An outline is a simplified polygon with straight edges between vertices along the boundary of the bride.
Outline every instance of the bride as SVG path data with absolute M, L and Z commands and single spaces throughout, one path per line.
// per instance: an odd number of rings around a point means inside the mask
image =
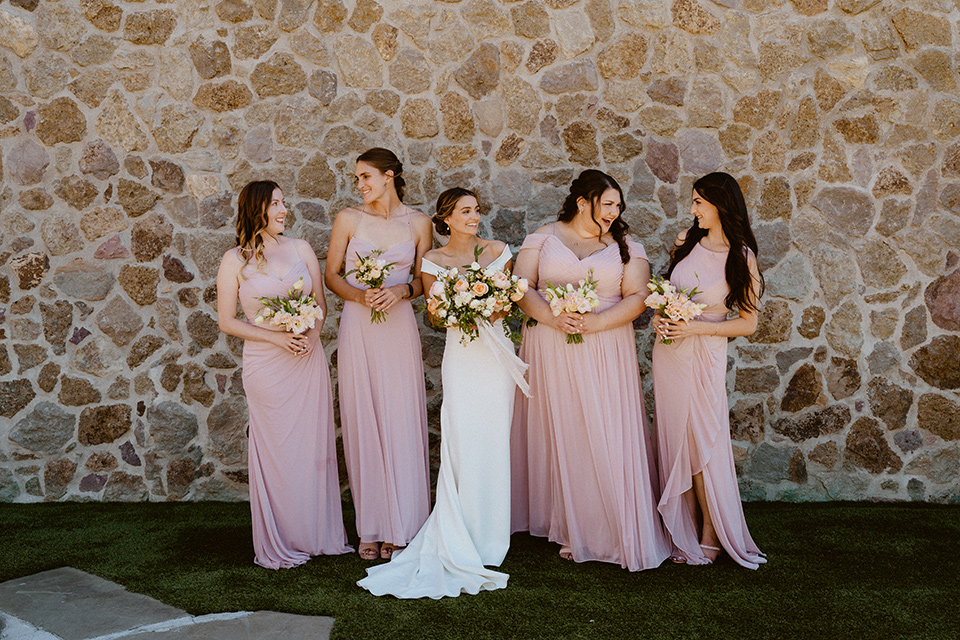
M 463 345 L 460 330 L 448 328 L 442 367 L 443 402 L 441 409 L 441 459 L 435 508 L 412 542 L 385 564 L 370 568 L 358 584 L 377 596 L 391 594 L 399 598 L 440 597 L 504 588 L 509 575 L 484 567 L 501 565 L 508 549 L 510 534 L 510 429 L 516 385 L 526 393 L 529 388 L 522 376 L 527 366 L 518 359 L 502 328 L 503 311 L 491 317 L 493 325 L 478 325 L 479 337 Z M 442 270 L 474 263 L 475 250 L 481 250 L 476 260 L 481 266 L 499 270 L 511 266 L 511 253 L 506 243 L 477 238 L 481 210 L 475 192 L 455 187 L 439 195 L 434 223 L 439 234 L 451 236 L 448 245 L 426 253 L 422 261 L 423 289 L 428 292 Z

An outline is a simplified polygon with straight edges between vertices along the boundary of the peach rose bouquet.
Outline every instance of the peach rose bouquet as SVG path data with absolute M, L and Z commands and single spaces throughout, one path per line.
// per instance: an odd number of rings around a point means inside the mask
M 286 331 L 297 334 L 301 334 L 314 327 L 316 322 L 324 317 L 323 312 L 317 304 L 313 294 L 305 295 L 303 289 L 305 279 L 301 276 L 288 291 L 287 297 L 259 297 L 258 300 L 264 304 L 263 308 L 258 312 L 254 319 L 254 323 L 258 325 L 268 321 L 270 325 L 282 327 Z
M 691 290 L 677 287 L 661 276 L 655 274 L 647 287 L 651 292 L 645 300 L 645 304 L 649 307 L 657 310 L 665 317 L 675 321 L 689 321 L 701 315 L 706 304 L 693 302 L 693 298 L 701 292 L 695 287 Z M 672 344 L 673 339 L 662 339 L 662 344 Z
M 571 282 L 564 286 L 560 286 L 546 283 L 544 294 L 554 317 L 559 316 L 562 312 L 583 314 L 590 312 L 599 306 L 600 300 L 596 292 L 597 284 L 590 269 L 586 278 L 579 281 L 579 285 L 575 288 Z M 583 337 L 579 334 L 572 334 L 567 336 L 567 344 L 579 344 L 583 342 Z
M 361 257 L 358 252 L 353 268 L 344 275 L 356 274 L 356 281 L 373 289 L 381 288 L 396 262 L 388 263 L 379 257 L 382 253 L 380 249 L 375 249 L 365 256 Z M 386 312 L 371 309 L 371 323 L 382 323 L 386 318 Z
M 441 270 L 427 295 L 426 305 L 433 321 L 438 326 L 458 329 L 462 332 L 461 343 L 466 344 L 478 336 L 477 324 L 483 322 L 490 323 L 491 316 L 498 312 L 510 312 L 516 302 L 522 299 L 528 287 L 527 280 L 511 274 L 508 270 L 497 270 L 481 267 L 475 258 L 474 263 L 461 269 L 451 268 Z M 505 323 L 505 333 L 511 338 Z

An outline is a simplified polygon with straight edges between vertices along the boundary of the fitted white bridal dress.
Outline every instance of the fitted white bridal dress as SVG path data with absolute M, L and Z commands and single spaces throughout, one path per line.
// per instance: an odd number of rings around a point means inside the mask
M 434 510 L 418 533 L 405 549 L 397 551 L 390 562 L 370 568 L 358 584 L 378 596 L 390 594 L 400 598 L 442 597 L 505 588 L 509 575 L 485 567 L 501 565 L 508 549 L 511 530 L 510 485 L 510 430 L 516 386 L 528 390 L 523 375 L 527 367 L 515 354 L 499 322 L 480 326 L 478 337 L 464 345 L 459 330 L 448 328 L 442 367 L 443 400 L 441 410 L 441 460 Z M 512 258 L 508 247 L 489 267 L 499 270 Z M 443 268 L 425 259 L 422 263 L 422 272 L 437 275 Z

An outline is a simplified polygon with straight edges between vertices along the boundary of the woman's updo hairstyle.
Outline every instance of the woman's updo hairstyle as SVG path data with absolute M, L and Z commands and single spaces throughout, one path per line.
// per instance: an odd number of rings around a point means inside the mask
M 448 236 L 450 233 L 450 229 L 445 220 L 455 211 L 456 206 L 460 199 L 466 196 L 473 196 L 477 201 L 479 206 L 480 200 L 476 193 L 470 190 L 458 187 L 454 187 L 446 190 L 439 195 L 436 206 L 436 212 L 432 219 L 437 233 L 442 236 Z
M 384 174 L 388 171 L 392 171 L 394 184 L 397 195 L 402 203 L 405 183 L 404 177 L 402 177 L 403 165 L 392 151 L 384 148 L 372 148 L 362 154 L 357 158 L 357 162 L 363 162 L 372 166 Z
M 623 219 L 622 215 L 626 207 L 621 187 L 614 178 L 605 173 L 598 170 L 589 169 L 582 172 L 573 182 L 570 187 L 570 192 L 565 199 L 558 217 L 559 222 L 570 222 L 578 213 L 578 199 L 582 197 L 591 205 L 591 216 L 597 226 L 598 230 L 602 230 L 600 223 L 596 220 L 595 213 L 598 208 L 601 197 L 607 189 L 614 189 L 620 194 L 620 203 L 619 208 L 620 214 L 611 226 L 610 231 L 619 248 L 620 257 L 623 264 L 627 264 L 630 260 L 629 250 L 626 241 L 626 237 L 629 231 L 629 226 Z
M 263 254 L 263 233 L 268 225 L 267 210 L 272 198 L 274 190 L 279 189 L 279 185 L 272 181 L 255 181 L 246 185 L 240 192 L 238 198 L 238 213 L 236 227 L 236 239 L 245 267 L 251 258 L 255 258 L 260 269 L 265 261 Z

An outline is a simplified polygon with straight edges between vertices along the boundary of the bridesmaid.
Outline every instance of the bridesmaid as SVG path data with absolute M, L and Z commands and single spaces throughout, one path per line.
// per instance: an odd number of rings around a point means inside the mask
M 676 563 L 711 564 L 723 548 L 738 563 L 753 570 L 766 561 L 749 534 L 742 509 L 731 447 L 726 389 L 727 338 L 753 334 L 757 327 L 758 302 L 765 286 L 757 265 L 757 244 L 750 225 L 742 192 L 736 180 L 726 173 L 710 173 L 693 184 L 691 213 L 695 218 L 691 227 L 678 235 L 666 276 L 676 285 L 685 288 L 697 287 L 701 292 L 694 300 L 708 305 L 698 320 L 678 323 L 655 315 L 652 323 L 659 338 L 653 349 L 653 376 L 662 496 L 658 507 L 674 547 L 671 559 Z M 728 319 L 729 311 L 736 308 L 737 318 Z M 663 338 L 674 340 L 670 345 L 662 344 Z
M 325 268 L 326 285 L 344 300 L 340 323 L 338 351 L 338 379 L 341 425 L 348 477 L 356 513 L 356 524 L 360 539 L 359 554 L 363 559 L 390 558 L 394 549 L 404 547 L 421 527 L 429 512 L 429 476 L 425 388 L 420 340 L 411 300 L 423 293 L 419 267 L 421 258 L 432 246 L 431 218 L 402 204 L 403 190 L 402 165 L 392 151 L 374 147 L 358 157 L 355 174 L 363 200 L 362 205 L 341 210 L 334 221 Z M 394 264 L 382 288 L 369 288 L 341 272 L 351 270 L 356 259 L 381 250 L 379 257 Z M 371 322 L 371 308 L 387 314 L 382 324 Z
M 528 279 L 532 287 L 519 306 L 539 324 L 526 330 L 520 357 L 530 364 L 529 378 L 533 399 L 517 398 L 512 437 L 513 483 L 513 530 L 526 530 L 561 544 L 560 557 L 580 562 L 594 560 L 616 563 L 632 571 L 657 567 L 669 556 L 669 548 L 657 513 L 650 440 L 646 424 L 632 321 L 643 312 L 649 268 L 643 247 L 628 236 L 628 226 L 620 217 L 625 207 L 619 183 L 600 171 L 586 170 L 572 184 L 556 223 L 545 225 L 526 238 L 517 257 L 515 274 Z M 555 318 L 541 293 L 547 285 L 575 285 L 592 273 L 601 305 L 591 314 L 562 313 Z M 581 333 L 583 344 L 567 344 L 567 337 Z
M 343 525 L 334 433 L 334 415 L 328 365 L 319 338 L 322 322 L 300 336 L 266 324 L 256 325 L 252 321 L 263 306 L 258 297 L 286 296 L 297 279 L 304 278 L 304 291 L 311 291 L 323 311 L 327 312 L 318 258 L 306 241 L 283 237 L 286 210 L 280 188 L 273 182 L 252 182 L 242 189 L 238 198 L 237 247 L 224 253 L 217 277 L 217 307 L 219 328 L 224 332 L 244 339 L 242 380 L 250 415 L 248 456 L 250 499 L 256 565 L 274 569 L 296 567 L 315 555 L 351 553 Z M 238 297 L 246 320 L 236 318 Z

